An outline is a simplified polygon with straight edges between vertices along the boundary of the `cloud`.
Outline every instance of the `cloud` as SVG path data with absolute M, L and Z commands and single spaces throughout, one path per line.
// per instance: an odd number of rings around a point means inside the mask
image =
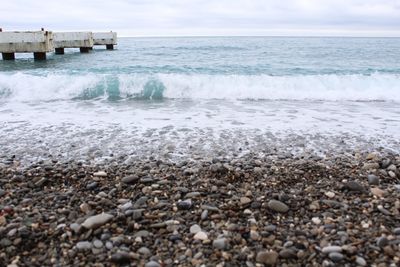
M 54 30 L 109 30 L 120 31 L 128 35 L 174 35 L 170 33 L 181 35 L 247 35 L 269 33 L 302 33 L 307 34 L 311 32 L 330 34 L 352 32 L 378 34 L 400 35 L 400 4 L 398 0 L 289 0 L 285 1 L 267 0 L 220 0 L 216 1 L 206 0 L 130 0 L 96 1 L 92 0 L 80 1 L 76 0 L 43 2 L 43 1 L 14 0 L 3 2 L 0 11 L 0 27 L 19 30 L 28 29 L 36 29 L 43 27 Z

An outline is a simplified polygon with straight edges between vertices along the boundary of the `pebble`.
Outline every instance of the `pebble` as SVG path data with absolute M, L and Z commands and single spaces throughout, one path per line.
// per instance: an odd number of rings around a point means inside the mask
M 93 175 L 93 176 L 98 177 L 107 177 L 107 173 L 103 171 L 98 171 L 100 172 L 95 172 Z
M 190 229 L 190 233 L 195 234 L 201 231 L 201 227 L 199 225 L 195 224 L 191 226 Z
M 161 266 L 158 262 L 154 261 L 150 261 L 146 263 L 145 266 L 146 267 L 161 267 Z
M 93 243 L 93 246 L 96 248 L 102 248 L 103 246 L 103 242 L 99 240 L 95 240 Z
M 329 257 L 332 261 L 336 262 L 340 261 L 344 259 L 344 255 L 338 252 L 331 252 L 330 254 L 329 252 Z
M 375 176 L 377 175 L 369 174 L 367 178 L 368 178 L 368 183 L 371 185 L 379 185 L 380 181 L 379 177 Z
M 362 185 L 357 182 L 353 181 L 350 181 L 345 184 L 345 187 L 351 191 L 360 192 L 364 192 L 365 190 L 365 189 Z
M 92 216 L 85 220 L 83 224 L 82 222 L 82 226 L 88 229 L 92 229 L 97 228 L 105 224 L 114 218 L 114 216 L 106 213 L 102 213 L 94 216 Z
M 297 258 L 297 253 L 292 249 L 284 248 L 286 249 L 284 249 L 279 252 L 279 256 L 282 258 L 286 259 Z
M 279 254 L 277 252 L 273 251 L 262 251 L 257 253 L 256 260 L 257 262 L 272 266 L 276 265 L 278 258 Z
M 364 258 L 363 258 L 359 256 L 357 256 L 356 259 L 356 264 L 359 266 L 367 266 L 367 263 Z
M 223 250 L 226 248 L 227 242 L 226 238 L 218 238 L 220 239 L 215 239 L 213 242 L 213 247 L 218 249 Z
M 80 224 L 76 223 L 72 223 L 70 226 L 70 228 L 73 232 L 74 230 L 74 233 L 78 234 L 80 232 L 81 228 L 82 228 Z
M 327 246 L 322 249 L 322 253 L 328 254 L 334 252 L 342 252 L 342 247 L 338 246 Z
M 387 238 L 382 236 L 383 237 L 380 237 L 378 238 L 376 243 L 377 245 L 378 246 L 382 248 L 383 247 L 387 246 L 389 243 L 389 242 Z
M 208 216 L 208 210 L 203 210 L 201 214 L 201 220 L 206 220 Z
M 207 233 L 203 232 L 204 231 L 200 231 L 196 233 L 193 238 L 197 240 L 207 240 L 208 238 L 208 237 Z
M 317 225 L 319 225 L 321 223 L 321 219 L 320 219 L 317 217 L 313 217 L 312 220 L 313 223 Z
M 130 176 L 129 176 L 122 178 L 122 180 L 121 181 L 126 184 L 133 184 L 138 182 L 139 181 L 139 177 L 132 175 Z
M 131 260 L 129 253 L 125 252 L 117 252 L 111 256 L 111 261 L 118 264 L 129 264 Z
M 81 241 L 76 244 L 76 248 L 79 250 L 88 250 L 92 248 L 92 243 L 91 243 L 88 241 Z
M 329 192 L 325 192 L 325 195 L 330 198 L 331 198 L 335 197 L 335 193 L 330 191 Z
M 186 199 L 188 200 L 181 201 L 177 203 L 177 208 L 180 210 L 189 210 L 192 206 L 192 201 L 190 199 Z
M 393 231 L 393 234 L 398 235 L 400 235 L 400 227 L 393 229 L 392 233 Z
M 246 205 L 250 203 L 251 203 L 251 199 L 247 197 L 241 197 L 240 200 L 241 205 Z
M 273 210 L 277 212 L 284 213 L 286 213 L 289 209 L 289 207 L 284 203 L 280 201 L 276 200 L 270 200 L 268 203 L 268 207 Z
M 151 251 L 146 247 L 143 247 L 139 248 L 137 252 L 143 255 L 147 256 L 151 255 Z

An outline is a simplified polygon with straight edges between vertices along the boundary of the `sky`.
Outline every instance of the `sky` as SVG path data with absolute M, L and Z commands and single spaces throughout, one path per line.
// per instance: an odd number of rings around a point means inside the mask
M 400 37 L 400 0 L 106 0 L 63 0 L 42 1 L 34 0 L 0 0 L 0 27 L 4 30 L 36 30 L 42 27 L 54 31 L 116 31 L 121 36 L 272 36 L 393 36 Z

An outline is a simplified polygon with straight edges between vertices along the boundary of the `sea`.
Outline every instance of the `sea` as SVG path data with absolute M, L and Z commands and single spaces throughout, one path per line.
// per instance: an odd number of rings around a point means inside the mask
M 362 151 L 386 150 L 395 153 L 400 153 L 400 38 L 280 37 L 170 37 L 166 38 L 119 38 L 114 50 L 96 47 L 88 54 L 79 53 L 79 49 L 67 49 L 64 55 L 47 54 L 47 61 L 34 61 L 32 54 L 16 54 L 16 61 L 0 61 L 0 162 L 12 158 L 24 165 L 43 160 L 80 160 L 100 163 L 116 158 L 128 163 L 140 158 L 157 157 L 178 161 L 205 158 L 239 156 L 246 153 L 261 155 L 276 153 L 304 157 L 308 155 L 331 156 L 337 153 L 353 154 Z

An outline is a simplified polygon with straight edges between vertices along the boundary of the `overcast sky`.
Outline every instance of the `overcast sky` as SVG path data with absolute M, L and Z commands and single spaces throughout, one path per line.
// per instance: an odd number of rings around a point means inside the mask
M 56 31 L 91 30 L 96 31 L 110 30 L 117 31 L 120 36 L 166 36 L 231 35 L 319 35 L 372 36 L 400 36 L 400 0 L 106 0 L 67 0 L 61 1 L 55 0 L 49 1 L 27 0 L 1 0 L 0 11 L 0 26 L 5 30 L 30 30 L 44 28 Z

